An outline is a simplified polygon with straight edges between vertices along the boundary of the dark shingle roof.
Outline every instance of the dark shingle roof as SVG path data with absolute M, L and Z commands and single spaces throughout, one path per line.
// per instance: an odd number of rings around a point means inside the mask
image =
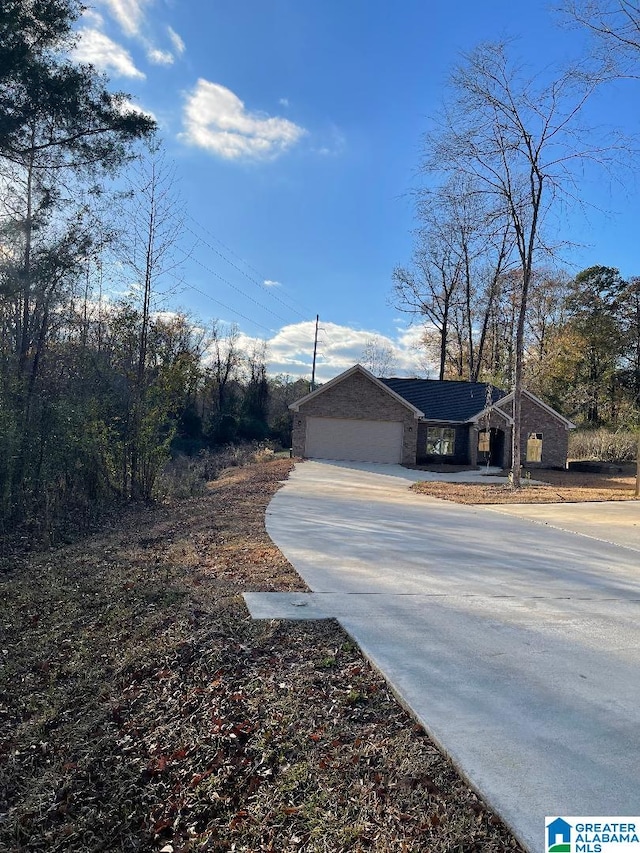
M 426 419 L 453 422 L 465 422 L 485 408 L 488 384 L 457 381 L 392 378 L 379 380 L 422 412 Z M 492 387 L 492 402 L 495 403 L 507 394 L 502 390 Z

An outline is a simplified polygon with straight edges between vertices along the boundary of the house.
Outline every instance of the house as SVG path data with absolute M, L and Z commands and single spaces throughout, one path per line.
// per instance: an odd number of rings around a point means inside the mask
M 378 379 L 361 365 L 356 365 L 289 406 L 293 413 L 293 453 L 302 457 L 339 460 L 409 464 L 442 463 L 469 465 L 489 464 L 507 468 L 511 466 L 511 445 L 513 392 L 507 393 L 485 383 L 396 378 Z M 575 427 L 572 423 L 530 392 L 523 390 L 521 410 L 521 439 L 522 463 L 531 468 L 566 468 L 568 448 L 568 431 Z

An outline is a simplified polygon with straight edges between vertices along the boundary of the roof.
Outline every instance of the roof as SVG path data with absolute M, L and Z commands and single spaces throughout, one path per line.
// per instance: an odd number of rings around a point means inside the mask
M 419 409 L 427 420 L 451 422 L 466 422 L 486 408 L 488 383 L 476 383 L 460 381 L 416 379 L 390 378 L 379 380 L 390 389 Z M 493 405 L 507 393 L 491 385 L 491 401 Z
M 377 378 L 362 366 L 357 364 L 290 405 L 289 409 L 299 411 L 300 406 L 358 372 L 410 410 L 416 419 L 442 423 L 477 423 L 487 412 L 487 389 L 491 388 L 491 406 L 495 407 L 498 402 L 502 406 L 512 400 L 514 392 L 506 392 L 487 383 L 476 383 L 464 381 L 393 378 Z M 568 429 L 576 428 L 571 422 L 530 392 L 523 388 L 523 394 L 554 416 Z M 492 408 L 494 412 L 503 416 L 508 423 L 513 423 L 509 414 L 499 408 Z

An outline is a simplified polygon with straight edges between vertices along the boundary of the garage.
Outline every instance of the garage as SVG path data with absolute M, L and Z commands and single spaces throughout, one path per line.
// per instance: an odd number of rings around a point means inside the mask
M 305 456 L 310 458 L 395 464 L 402 462 L 403 430 L 403 423 L 399 421 L 381 421 L 358 419 L 319 417 L 308 417 L 306 423 Z

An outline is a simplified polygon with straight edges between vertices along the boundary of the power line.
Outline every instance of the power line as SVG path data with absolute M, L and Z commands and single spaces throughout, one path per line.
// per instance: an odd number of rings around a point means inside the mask
M 305 319 L 312 313 L 309 308 L 293 298 L 288 296 L 286 297 L 289 301 L 298 305 L 307 315 L 302 314 L 297 309 L 287 303 L 268 288 L 264 283 L 264 276 L 254 267 L 247 261 L 241 257 L 221 240 L 209 229 L 187 212 L 186 216 L 239 261 L 254 272 L 258 277 L 263 279 L 263 281 L 259 281 L 237 265 L 211 244 L 185 224 L 184 227 L 203 244 L 233 267 L 245 277 L 257 286 L 264 290 L 274 299 L 279 302 L 285 307 Z
M 172 273 L 169 273 L 187 289 L 195 291 L 235 315 L 245 320 L 251 324 L 265 330 L 270 334 L 272 334 L 273 330 L 248 317 L 235 309 L 216 299 L 209 294 L 193 285 L 182 281 L 179 277 Z
M 184 249 L 178 247 L 181 252 L 188 258 L 196 263 L 206 271 L 226 284 L 246 299 L 250 301 L 263 310 L 268 312 L 286 325 L 289 321 L 266 306 L 259 302 L 236 285 L 196 258 L 192 258 Z
M 240 256 L 232 249 L 227 245 L 209 229 L 191 215 L 187 213 L 187 217 L 193 221 L 201 230 L 208 234 L 226 250 L 242 263 L 254 271 L 256 275 L 261 276 L 261 273 L 247 261 Z
M 278 302 L 288 310 L 293 312 L 303 319 L 307 318 L 296 309 L 286 303 L 275 294 L 265 285 L 246 273 L 246 271 L 241 268 L 213 246 L 206 240 L 190 228 L 185 225 L 186 230 L 190 232 L 200 243 L 208 248 L 242 275 L 248 280 L 266 292 L 272 298 Z

